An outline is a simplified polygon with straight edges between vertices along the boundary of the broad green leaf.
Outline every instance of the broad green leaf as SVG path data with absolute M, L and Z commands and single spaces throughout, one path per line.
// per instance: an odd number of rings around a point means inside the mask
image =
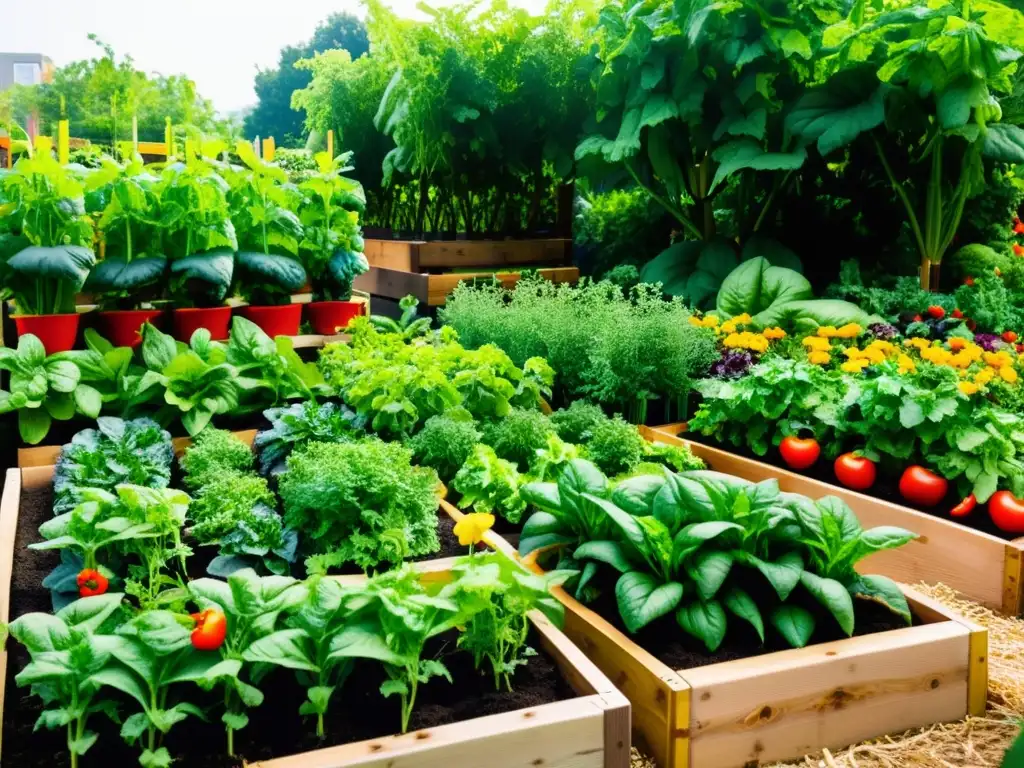
M 776 591 L 780 600 L 786 600 L 798 583 L 803 572 L 803 561 L 799 553 L 795 552 L 785 553 L 773 562 L 760 559 L 755 556 L 740 552 L 732 552 L 738 561 L 752 565 L 762 573 Z
M 815 626 L 815 621 L 813 615 L 803 608 L 795 605 L 780 605 L 773 610 L 770 619 L 772 624 L 780 633 L 790 646 L 798 648 L 805 646 L 812 636 Z
M 578 561 L 595 560 L 611 566 L 621 573 L 629 572 L 634 567 L 619 543 L 612 541 L 593 541 L 586 542 L 575 549 L 573 556 Z
M 848 586 L 849 592 L 858 598 L 870 600 L 883 604 L 910 624 L 912 619 L 910 609 L 903 592 L 895 582 L 884 576 L 869 574 L 856 576 Z
M 733 558 L 729 553 L 717 551 L 700 552 L 687 568 L 687 572 L 691 579 L 695 582 L 700 600 L 709 601 L 714 597 L 728 576 L 732 566 Z
M 648 574 L 635 571 L 621 575 L 616 585 L 616 596 L 621 617 L 627 629 L 634 633 L 656 619 L 668 614 L 676 608 L 682 598 L 684 590 L 683 585 L 676 582 L 660 583 Z
M 676 612 L 676 618 L 679 625 L 686 633 L 702 641 L 705 645 L 709 652 L 715 652 L 721 644 L 725 636 L 727 628 L 727 620 L 725 611 L 718 600 L 703 601 L 697 600 L 682 605 Z
M 257 640 L 244 651 L 244 659 L 249 662 L 276 664 L 284 667 L 312 672 L 319 672 L 319 668 L 315 662 L 315 653 L 311 639 L 302 629 L 284 629 Z
M 852 636 L 855 618 L 852 598 L 844 585 L 832 579 L 822 578 L 805 570 L 801 575 L 801 582 L 811 595 L 835 617 L 840 627 L 847 636 Z
M 756 604 L 749 594 L 738 587 L 731 587 L 722 592 L 721 599 L 728 611 L 751 624 L 757 632 L 760 639 L 764 642 L 764 626 L 762 616 Z

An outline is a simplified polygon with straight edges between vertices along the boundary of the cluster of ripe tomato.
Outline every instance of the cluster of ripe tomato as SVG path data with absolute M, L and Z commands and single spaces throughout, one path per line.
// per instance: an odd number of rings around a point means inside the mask
M 906 467 L 900 478 L 898 486 L 901 497 L 919 507 L 934 508 L 946 498 L 950 486 L 946 479 L 919 465 Z M 855 452 L 841 454 L 834 462 L 833 469 L 838 482 L 851 490 L 866 491 L 874 485 L 877 477 L 877 468 L 875 462 Z M 1024 533 L 1024 502 L 1008 491 L 1002 490 L 993 494 L 987 504 L 990 517 L 999 529 L 1008 533 Z M 787 466 L 796 470 L 807 470 L 819 460 L 821 449 L 816 439 L 790 436 L 782 440 L 779 447 L 781 457 Z M 970 494 L 948 511 L 953 518 L 966 518 L 979 506 L 974 494 Z

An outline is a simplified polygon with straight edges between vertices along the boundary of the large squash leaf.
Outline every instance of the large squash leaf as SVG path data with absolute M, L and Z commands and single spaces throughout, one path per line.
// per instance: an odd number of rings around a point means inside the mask
M 151 285 L 160 281 L 166 272 L 167 260 L 161 256 L 152 256 L 127 261 L 123 259 L 109 258 L 100 261 L 91 272 L 85 284 L 86 289 L 99 293 L 114 291 L 124 291 Z
M 52 247 L 34 246 L 23 249 L 8 261 L 8 266 L 13 272 L 29 278 L 57 280 L 70 283 L 75 291 L 80 290 L 95 263 L 95 256 L 92 250 L 83 246 L 61 245 Z
M 177 259 L 171 262 L 172 292 L 178 297 L 198 303 L 217 302 L 223 301 L 231 284 L 234 267 L 234 252 L 226 248 L 219 248 Z
M 305 269 L 296 259 L 282 255 L 243 251 L 236 255 L 237 278 L 242 281 L 253 282 L 270 282 L 285 292 L 292 293 L 299 291 L 306 283 L 307 277 Z
M 745 262 L 735 269 L 723 282 L 717 298 L 717 310 L 720 315 L 729 316 L 747 313 L 753 316 L 765 311 L 773 305 L 813 298 L 811 285 L 804 277 L 794 270 L 773 266 L 765 257 L 757 257 Z

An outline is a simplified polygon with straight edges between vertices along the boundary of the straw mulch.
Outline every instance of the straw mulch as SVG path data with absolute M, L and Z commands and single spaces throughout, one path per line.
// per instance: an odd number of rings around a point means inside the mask
M 999 768 L 1006 750 L 1020 730 L 1024 712 L 1024 620 L 1002 616 L 962 597 L 944 585 L 922 585 L 916 589 L 950 607 L 972 621 L 987 628 L 989 633 L 989 686 L 988 709 L 984 717 L 970 717 L 960 722 L 937 725 L 875 740 L 832 752 L 825 750 L 821 753 L 807 756 L 801 761 L 776 765 L 775 768 Z M 630 768 L 655 768 L 654 762 L 634 750 Z

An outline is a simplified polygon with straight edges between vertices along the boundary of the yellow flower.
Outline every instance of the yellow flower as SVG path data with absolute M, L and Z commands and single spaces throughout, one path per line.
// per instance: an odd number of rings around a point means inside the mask
M 836 330 L 835 335 L 841 338 L 855 338 L 861 334 L 862 330 L 861 326 L 855 323 L 848 323 Z
M 986 385 L 994 378 L 995 374 L 991 368 L 985 368 L 978 372 L 974 377 L 974 382 L 982 386 Z
M 693 326 L 698 327 L 704 327 L 703 321 L 699 318 L 695 316 L 691 315 L 688 319 L 688 323 Z
M 947 365 L 953 356 L 949 351 L 941 347 L 932 347 L 930 346 L 920 351 L 921 358 L 938 365 Z
M 983 357 L 985 363 L 993 368 L 1000 369 L 1004 367 L 1012 365 L 1013 361 L 1009 354 L 1004 351 L 998 352 L 984 352 Z
M 875 340 L 870 343 L 866 349 L 877 349 L 886 355 L 890 355 L 896 353 L 896 347 L 890 342 L 883 340 Z
M 860 359 L 865 357 L 865 352 L 856 347 L 850 347 L 843 350 L 843 354 L 850 359 Z
M 722 324 L 719 329 L 720 332 L 726 334 L 734 334 L 737 330 L 737 325 L 735 320 L 729 320 Z
M 770 340 L 775 340 L 785 338 L 787 334 L 785 331 L 778 327 L 766 328 L 761 334 Z
M 968 340 L 962 338 L 956 337 L 951 337 L 948 341 L 949 348 L 954 351 L 958 351 L 964 349 Z
M 903 374 L 916 371 L 916 366 L 913 360 L 905 354 L 900 354 L 897 359 L 898 369 L 898 373 Z
M 730 333 L 723 341 L 723 346 L 730 348 L 738 348 L 749 349 L 754 351 L 763 352 L 767 350 L 769 345 L 768 339 L 761 334 L 745 331 Z
M 979 391 L 979 386 L 972 382 L 967 381 L 959 382 L 958 386 L 961 392 L 966 395 L 970 395 L 974 394 Z
M 829 338 L 833 337 L 837 335 L 837 329 L 833 326 L 822 326 L 817 329 L 817 336 L 825 338 Z
M 752 322 L 752 317 L 747 313 L 742 313 L 734 317 L 732 320 L 738 324 L 746 324 Z
M 1008 383 L 1016 383 L 1019 377 L 1016 371 L 1012 366 L 1007 365 L 999 368 L 999 374 L 1002 379 Z
M 831 349 L 831 344 L 827 339 L 819 337 L 809 336 L 802 339 L 802 344 L 812 350 L 817 351 L 826 351 Z
M 478 544 L 483 538 L 484 534 L 493 527 L 495 520 L 494 515 L 489 513 L 471 513 L 463 517 L 454 527 L 454 532 L 462 546 L 469 546 Z
M 867 359 L 870 363 L 875 364 L 882 363 L 885 359 L 885 354 L 880 348 L 870 346 L 864 350 L 863 357 Z
M 815 350 L 808 353 L 808 361 L 813 364 L 822 365 L 826 365 L 831 362 L 831 358 L 827 351 Z
M 842 371 L 849 373 L 860 373 L 863 369 L 869 365 L 869 361 L 865 359 L 853 359 L 844 363 L 840 366 Z
M 915 347 L 920 350 L 922 350 L 932 345 L 928 340 L 918 337 L 912 338 L 904 341 L 904 345 Z
M 973 362 L 971 356 L 964 351 L 960 351 L 953 355 L 952 356 L 949 361 L 949 365 L 961 369 L 967 369 Z

